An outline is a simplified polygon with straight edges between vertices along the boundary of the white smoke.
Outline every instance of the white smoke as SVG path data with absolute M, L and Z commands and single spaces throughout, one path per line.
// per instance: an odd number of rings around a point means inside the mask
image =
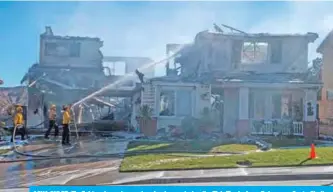
M 167 43 L 185 43 L 192 42 L 197 32 L 212 28 L 213 23 L 221 24 L 222 23 L 230 25 L 247 32 L 291 33 L 297 33 L 316 32 L 321 36 L 314 44 L 310 46 L 310 59 L 316 56 L 315 52 L 316 48 L 326 35 L 333 27 L 333 11 L 330 10 L 333 4 L 333 2 L 285 2 L 287 9 L 283 9 L 280 14 L 272 16 L 270 15 L 257 18 L 253 17 L 253 12 L 259 12 L 263 10 L 248 10 L 247 4 L 256 2 L 245 2 L 241 7 L 240 3 L 224 2 L 153 2 L 136 2 L 137 6 L 132 6 L 128 3 L 122 2 L 81 2 L 73 14 L 68 19 L 61 18 L 52 26 L 54 33 L 62 35 L 83 36 L 99 37 L 104 41 L 103 54 L 109 56 L 142 56 L 157 59 L 165 56 L 165 47 Z M 164 73 L 164 67 L 160 66 L 155 74 L 160 75 Z M 170 4 L 176 4 L 178 8 L 170 8 Z M 161 4 L 158 8 L 155 5 Z

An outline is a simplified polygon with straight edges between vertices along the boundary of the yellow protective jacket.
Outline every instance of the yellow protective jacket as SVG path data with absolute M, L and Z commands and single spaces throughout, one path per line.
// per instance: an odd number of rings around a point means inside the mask
M 63 117 L 63 122 L 61 123 L 65 124 L 69 124 L 71 120 L 70 112 L 66 110 L 65 112 L 64 110 Z
M 19 112 L 15 114 L 14 119 L 14 126 L 20 125 L 24 125 L 24 121 L 23 114 Z
M 56 110 L 54 109 L 50 109 L 49 112 L 49 120 L 56 120 Z

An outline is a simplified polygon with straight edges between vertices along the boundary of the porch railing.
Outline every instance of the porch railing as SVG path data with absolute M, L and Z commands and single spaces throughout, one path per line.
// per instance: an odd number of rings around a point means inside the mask
M 251 132 L 252 134 L 263 135 L 276 135 L 281 133 L 283 135 L 288 135 L 303 136 L 303 122 L 300 122 L 296 121 L 292 122 L 291 126 L 290 123 L 281 121 L 273 121 L 251 120 Z

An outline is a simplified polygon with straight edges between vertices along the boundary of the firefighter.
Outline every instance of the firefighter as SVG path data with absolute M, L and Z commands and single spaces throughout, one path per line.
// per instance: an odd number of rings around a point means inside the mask
M 24 122 L 23 109 L 21 106 L 18 106 L 16 109 L 16 113 L 14 117 L 14 128 L 17 127 L 16 130 L 16 132 L 21 134 L 21 138 L 22 142 L 24 139 L 25 141 L 26 129 L 24 125 L 25 121 Z M 12 143 L 14 139 L 13 135 L 14 137 L 13 131 L 14 133 L 14 129 L 13 128 L 12 133 L 11 141 Z
M 57 114 L 56 109 L 56 105 L 51 105 L 50 109 L 49 110 L 49 127 L 45 134 L 45 139 L 49 139 L 49 135 L 53 127 L 54 127 L 55 131 L 54 133 L 54 137 L 57 138 L 59 133 L 59 129 L 57 124 L 56 121 Z
M 69 106 L 65 106 L 64 109 L 63 116 L 63 120 L 62 122 L 63 126 L 62 143 L 64 145 L 70 145 L 69 136 L 70 138 L 69 128 L 69 124 L 71 120 L 70 109 L 70 107 Z

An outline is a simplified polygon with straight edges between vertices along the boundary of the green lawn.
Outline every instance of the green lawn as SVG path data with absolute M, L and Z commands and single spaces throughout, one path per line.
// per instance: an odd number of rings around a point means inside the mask
M 183 169 L 217 168 L 227 168 L 238 167 L 237 162 L 248 161 L 252 163 L 251 167 L 266 166 L 299 166 L 306 165 L 333 164 L 333 147 L 319 147 L 315 149 L 319 158 L 312 160 L 307 160 L 310 148 L 286 149 L 277 149 L 265 152 L 254 152 L 257 149 L 255 145 L 247 145 L 226 143 L 206 142 L 201 143 L 197 141 L 193 142 L 184 142 L 167 143 L 149 142 L 132 142 L 129 144 L 128 151 L 139 151 L 143 153 L 139 154 L 130 154 L 125 157 L 120 168 L 120 171 L 137 171 L 160 170 Z M 189 154 L 196 155 L 194 154 L 200 153 L 229 152 L 248 152 L 250 153 L 225 156 L 218 155 L 214 156 L 189 156 Z
M 284 149 L 265 152 L 250 153 L 243 155 L 220 156 L 204 157 L 175 156 L 171 154 L 152 154 L 129 156 L 124 159 L 120 168 L 120 171 L 166 170 L 174 169 L 217 168 L 238 167 L 237 162 L 246 160 L 252 162 L 252 167 L 265 166 L 293 166 L 310 165 L 333 164 L 333 147 L 321 147 L 316 150 L 318 158 L 313 160 L 306 161 L 309 155 L 309 149 L 305 148 L 297 149 Z
M 282 137 L 282 138 L 271 136 L 267 136 L 269 137 L 262 136 L 261 138 L 265 141 L 269 143 L 271 143 L 273 148 L 285 147 L 296 146 L 310 146 L 311 144 L 311 142 L 305 140 L 300 138 L 292 138 Z
M 188 153 L 215 153 L 240 152 L 255 151 L 258 147 L 255 145 L 239 144 L 226 143 L 210 141 L 188 141 L 166 142 L 152 142 L 148 141 L 146 142 L 138 141 L 134 141 L 129 143 L 127 151 L 130 152 L 157 152 Z
M 10 151 L 10 149 L 0 149 L 0 155 L 2 155 Z

